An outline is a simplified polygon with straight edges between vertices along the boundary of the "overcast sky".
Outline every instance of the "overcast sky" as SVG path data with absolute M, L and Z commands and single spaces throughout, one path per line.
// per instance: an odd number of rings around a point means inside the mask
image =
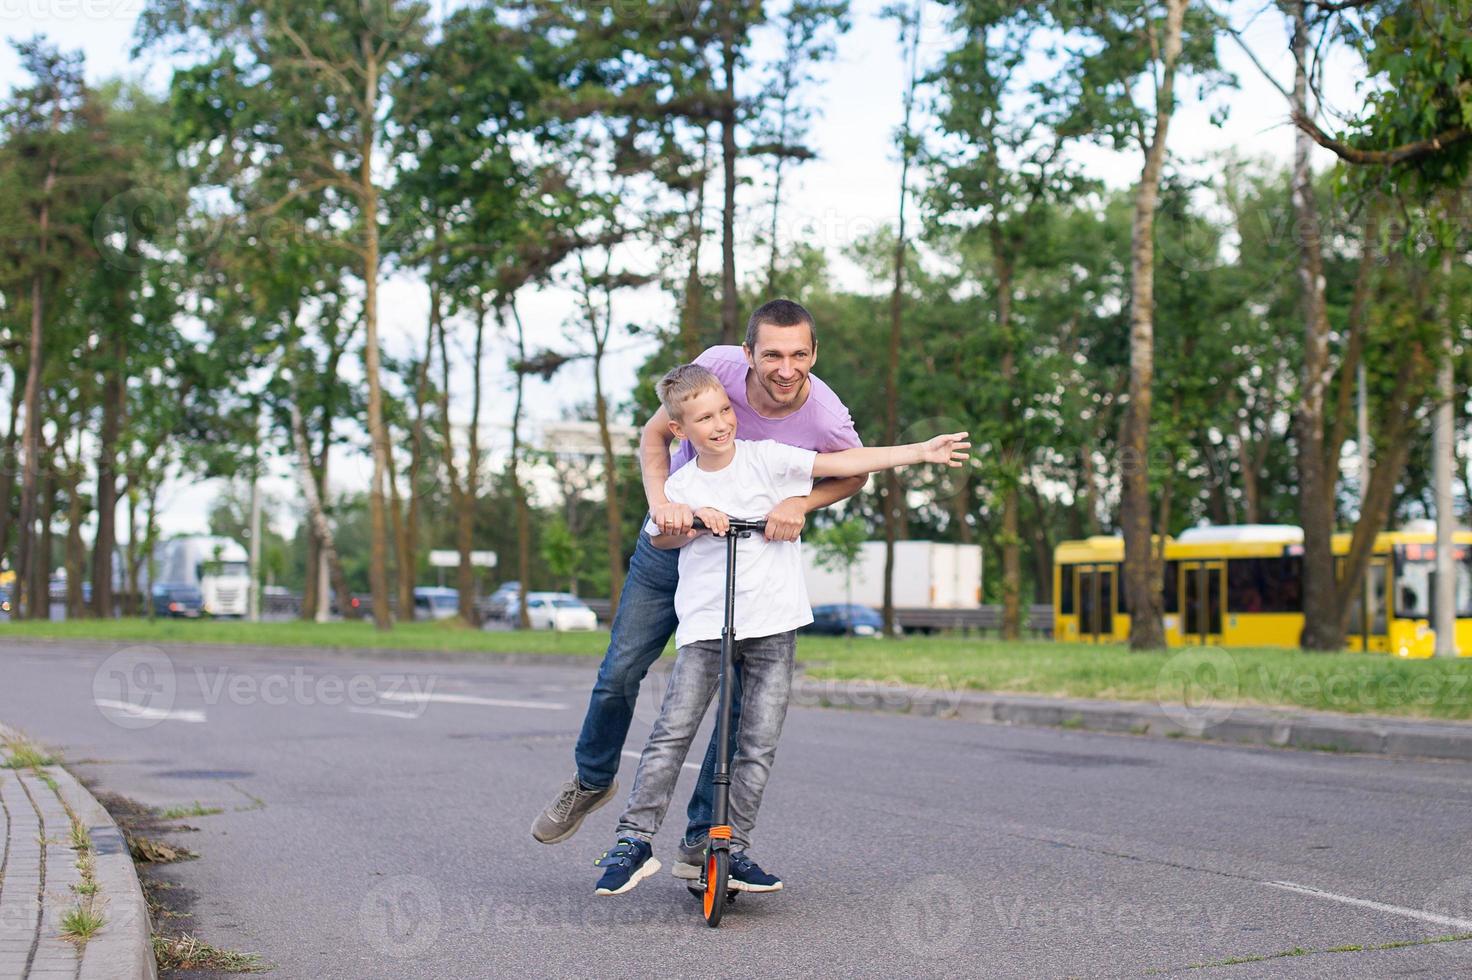
M 835 60 L 819 69 L 820 81 L 809 97 L 821 109 L 809 141 L 820 157 L 789 173 L 784 231 L 825 247 L 833 256 L 841 282 L 850 289 L 884 289 L 838 258 L 839 249 L 874 228 L 893 224 L 897 213 L 899 168 L 892 137 L 900 121 L 905 74 L 894 23 L 880 17 L 880 0 L 854 0 L 851 31 L 839 39 Z M 1288 161 L 1294 142 L 1283 99 L 1230 40 L 1220 45 L 1223 64 L 1237 75 L 1239 86 L 1202 105 L 1188 86 L 1187 101 L 1171 124 L 1169 144 L 1175 165 L 1200 173 L 1213 171 L 1224 152 Z M 135 63 L 127 52 L 142 0 L 0 0 L 0 21 L 7 36 L 19 40 L 41 32 L 66 49 L 82 49 L 90 81 L 121 75 L 140 79 L 159 93 L 167 88 L 171 65 L 157 57 Z M 422 283 L 396 276 L 381 291 L 383 342 L 390 353 L 401 356 L 422 345 L 429 300 Z M 535 345 L 569 348 L 563 326 L 575 312 L 570 294 L 555 288 L 527 294 L 520 305 Z M 529 401 L 532 419 L 552 421 L 591 396 L 590 367 L 580 361 L 560 372 L 554 385 L 532 383 Z M 1272 12 L 1253 19 L 1246 4 L 1230 7 L 1253 47 L 1282 82 L 1292 80 L 1282 21 Z M 220 488 L 214 481 L 176 483 L 168 489 L 165 532 L 203 531 L 207 507 Z M 511 409 L 505 346 L 499 341 L 487 358 L 487 434 L 496 445 L 506 442 Z M 635 367 L 649 354 L 647 339 L 625 336 L 614 339 L 603 377 L 615 400 L 627 400 Z M 1117 188 L 1127 187 L 1139 176 L 1139 157 L 1082 146 L 1074 152 L 1090 173 Z M 654 289 L 627 296 L 616 310 L 617 321 L 657 324 L 674 316 L 670 298 Z M 349 454 L 334 462 L 334 488 L 366 488 L 370 471 L 368 457 Z M 933 3 L 924 24 L 922 58 L 943 51 L 943 10 Z M 1325 83 L 1330 98 L 1345 109 L 1358 97 L 1355 78 L 1331 71 Z M 7 44 L 0 54 L 0 85 L 8 92 L 21 78 L 14 52 Z M 762 189 L 746 191 L 746 226 L 765 227 Z M 296 500 L 286 461 L 280 461 L 268 486 L 277 496 Z M 757 251 L 738 253 L 738 270 L 745 273 L 756 265 Z M 1228 109 L 1225 125 L 1211 125 L 1212 109 Z M 719 261 L 718 241 L 705 254 Z M 1328 153 L 1319 154 L 1320 166 L 1329 165 Z

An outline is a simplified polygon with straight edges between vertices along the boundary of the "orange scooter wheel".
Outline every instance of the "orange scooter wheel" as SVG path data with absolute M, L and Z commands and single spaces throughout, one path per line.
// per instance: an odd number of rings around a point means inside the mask
M 708 925 L 713 928 L 719 927 L 727 902 L 727 896 L 730 862 L 729 852 L 723 848 L 710 850 L 706 858 L 705 891 L 703 897 L 703 912 Z

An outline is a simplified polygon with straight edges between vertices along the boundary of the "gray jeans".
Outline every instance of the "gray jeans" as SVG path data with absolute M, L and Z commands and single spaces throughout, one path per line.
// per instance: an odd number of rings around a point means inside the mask
M 740 674 L 742 709 L 735 757 L 732 762 L 729 805 L 733 852 L 750 846 L 751 835 L 787 711 L 794 667 L 795 631 L 737 641 L 733 666 Z M 680 647 L 657 721 L 641 756 L 628 806 L 620 820 L 617 834 L 651 841 L 662 823 L 689 747 L 718 686 L 720 671 L 720 640 L 705 640 Z

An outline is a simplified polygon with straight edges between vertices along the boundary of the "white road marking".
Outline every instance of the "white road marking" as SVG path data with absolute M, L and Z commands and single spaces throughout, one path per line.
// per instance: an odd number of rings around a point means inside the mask
M 128 702 L 109 699 L 94 698 L 94 704 L 100 708 L 111 709 L 132 717 L 151 720 L 171 720 L 192 723 L 204 723 L 207 719 L 204 711 L 192 709 L 168 710 L 148 707 Z
M 1427 911 L 1388 904 L 1338 894 L 1290 882 L 1270 881 L 1261 883 L 1269 886 L 1310 896 L 1411 918 L 1472 933 L 1472 920 L 1458 918 Z
M 488 706 L 540 710 L 566 710 L 567 704 L 548 702 L 539 702 L 490 698 L 468 695 L 404 691 L 382 692 L 378 695 L 381 700 L 418 703 L 431 702 Z
M 409 719 L 421 718 L 422 712 L 416 711 L 408 711 L 386 708 L 363 707 L 351 705 L 347 709 L 353 713 L 368 714 Z
M 624 750 L 621 754 L 625 757 L 633 759 L 637 761 L 641 758 L 641 753 L 628 750 Z M 682 765 L 682 769 L 686 769 L 699 772 L 701 766 L 687 762 Z

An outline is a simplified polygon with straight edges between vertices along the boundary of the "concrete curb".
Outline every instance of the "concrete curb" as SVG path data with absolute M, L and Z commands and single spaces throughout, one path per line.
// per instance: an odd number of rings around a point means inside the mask
M 152 945 L 149 911 L 124 834 L 105 809 L 77 779 L 61 766 L 46 766 L 39 770 L 54 780 L 59 799 L 87 829 L 93 843 L 95 876 L 105 924 L 83 947 L 76 980 L 157 980 L 156 963 Z M 19 733 L 0 723 L 0 739 L 19 737 Z
M 1313 750 L 1370 754 L 1394 757 L 1472 761 L 1472 724 L 1217 704 L 1195 705 L 1058 698 L 933 689 L 860 681 L 828 681 L 804 677 L 794 681 L 793 703 L 958 719 L 966 721 L 1051 727 Z

